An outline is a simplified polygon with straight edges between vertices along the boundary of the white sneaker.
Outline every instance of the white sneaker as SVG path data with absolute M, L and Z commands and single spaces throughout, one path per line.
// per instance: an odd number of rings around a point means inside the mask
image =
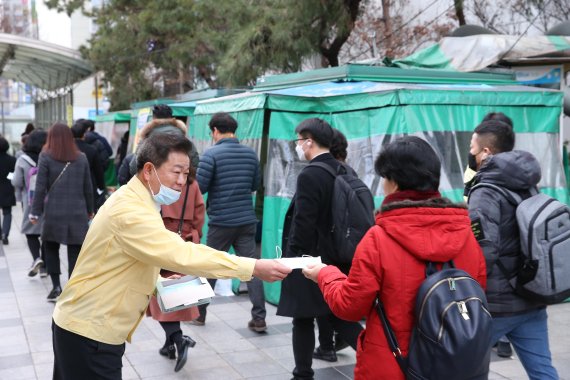
M 38 257 L 39 258 L 35 259 L 29 270 L 28 275 L 29 277 L 33 277 L 36 276 L 40 268 L 44 263 L 42 259 Z

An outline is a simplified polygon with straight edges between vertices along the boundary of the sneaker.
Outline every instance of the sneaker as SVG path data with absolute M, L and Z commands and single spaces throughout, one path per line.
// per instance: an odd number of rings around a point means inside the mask
M 44 278 L 48 276 L 47 269 L 46 271 L 45 265 L 42 265 L 39 270 L 39 272 L 40 278 Z
M 500 357 L 505 358 L 509 358 L 513 355 L 512 348 L 510 342 L 506 341 L 507 342 L 499 341 L 497 345 L 497 355 Z
M 47 301 L 50 302 L 57 302 L 58 299 L 62 292 L 62 291 L 61 287 L 57 286 L 59 287 L 54 287 L 48 295 L 47 297 Z
M 33 277 L 37 275 L 40 269 L 43 265 L 44 263 L 42 259 L 40 258 L 36 258 L 32 264 L 29 270 L 28 275 L 29 277 Z
M 314 351 L 312 355 L 313 358 L 330 362 L 335 362 L 338 360 L 336 354 L 334 350 L 329 351 L 323 350 L 319 345 Z
M 265 320 L 261 319 L 253 319 L 248 322 L 248 328 L 252 331 L 259 333 L 265 332 L 267 330 L 267 326 Z

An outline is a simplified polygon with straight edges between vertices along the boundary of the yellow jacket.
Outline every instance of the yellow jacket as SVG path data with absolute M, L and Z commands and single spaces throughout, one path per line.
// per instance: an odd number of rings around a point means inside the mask
M 121 344 L 129 340 L 143 316 L 154 288 L 160 268 L 205 277 L 251 279 L 256 259 L 237 257 L 202 245 L 185 242 L 175 233 L 165 228 L 156 204 L 146 186 L 135 176 L 108 199 L 93 220 L 84 242 L 71 278 L 64 289 L 55 307 L 53 319 L 59 327 L 85 337 L 108 344 Z

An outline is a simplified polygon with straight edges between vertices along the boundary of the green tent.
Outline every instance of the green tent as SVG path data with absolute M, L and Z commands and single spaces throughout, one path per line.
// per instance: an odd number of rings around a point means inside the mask
M 371 189 L 379 206 L 383 196 L 379 178 L 374 174 L 373 163 L 383 145 L 404 134 L 412 134 L 422 137 L 432 145 L 442 159 L 441 193 L 455 201 L 462 201 L 463 187 L 463 173 L 467 164 L 467 154 L 473 129 L 489 111 L 503 112 L 512 118 L 517 136 L 516 148 L 527 150 L 535 154 L 541 163 L 543 171 L 541 190 L 565 202 L 569 201 L 558 138 L 562 101 L 562 92 L 512 85 L 508 77 L 501 80 L 505 85 L 484 84 L 484 74 L 478 74 L 477 80 L 470 80 L 469 74 L 456 73 L 453 80 L 446 79 L 435 85 L 438 80 L 427 71 L 422 72 L 424 84 L 412 84 L 402 69 L 392 69 L 396 75 L 389 81 L 373 82 L 374 75 L 368 75 L 366 81 L 354 81 L 347 77 L 340 81 L 336 77 L 322 80 L 328 73 L 313 81 L 321 83 L 278 89 L 286 84 L 286 75 L 278 76 L 277 80 L 264 80 L 262 85 L 268 88 L 237 95 L 197 102 L 190 134 L 201 153 L 212 144 L 207 123 L 215 112 L 223 111 L 232 114 L 238 122 L 237 138 L 258 152 L 263 168 L 263 187 L 254 198 L 262 221 L 262 258 L 276 258 L 276 247 L 281 245 L 282 226 L 285 214 L 295 190 L 297 176 L 304 166 L 297 158 L 292 141 L 295 137 L 294 129 L 302 120 L 312 117 L 322 117 L 346 135 L 349 141 L 348 162 Z M 264 284 L 268 302 L 278 303 L 280 288 L 278 284 Z M 387 77 L 389 68 L 382 68 L 382 76 Z M 293 74 L 300 83 L 305 79 L 299 74 Z M 496 75 L 489 77 L 496 84 Z

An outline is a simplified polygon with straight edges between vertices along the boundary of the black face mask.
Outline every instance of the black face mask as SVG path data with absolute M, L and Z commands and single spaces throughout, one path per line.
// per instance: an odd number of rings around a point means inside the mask
M 468 167 L 474 171 L 477 171 L 477 167 L 476 156 L 470 153 L 468 155 Z

